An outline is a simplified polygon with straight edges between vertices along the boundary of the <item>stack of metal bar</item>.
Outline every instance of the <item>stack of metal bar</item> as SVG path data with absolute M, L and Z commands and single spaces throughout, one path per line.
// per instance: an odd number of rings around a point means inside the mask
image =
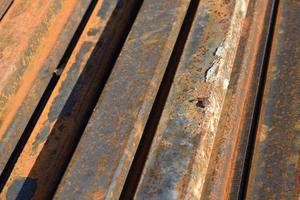
M 105 0 L 0 0 L 0 200 L 13 200 L 76 199 L 80 200 L 99 199 L 209 199 L 300 199 L 300 36 L 300 1 L 296 0 Z

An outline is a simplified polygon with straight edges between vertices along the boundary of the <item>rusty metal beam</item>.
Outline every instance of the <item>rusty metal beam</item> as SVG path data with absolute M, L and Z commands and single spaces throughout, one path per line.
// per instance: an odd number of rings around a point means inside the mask
M 121 194 L 120 199 L 133 199 L 137 188 L 139 183 L 140 178 L 147 159 L 147 156 L 151 147 L 156 130 L 158 124 L 166 101 L 175 76 L 180 59 L 182 54 L 194 20 L 199 4 L 200 0 L 192 0 L 190 4 L 185 17 L 171 56 L 163 78 L 150 113 L 145 127 L 136 152 L 129 171 Z
M 60 0 L 46 1 L 0 0 L 0 184 L 0 199 L 204 199 L 299 199 L 300 195 L 300 101 L 299 78 L 300 40 L 297 34 L 300 26 L 300 3 L 296 0 L 285 1 L 275 0 L 182 0 L 163 1 L 159 0 Z
M 202 188 L 203 188 L 213 144 L 224 99 L 226 94 L 232 68 L 240 38 L 243 21 L 247 11 L 248 1 L 228 1 L 220 0 L 214 1 L 205 0 L 201 1 L 185 48 L 180 62 L 163 112 L 156 133 L 135 197 L 137 199 L 200 199 L 202 195 Z
M 300 40 L 299 36 L 300 18 L 300 2 L 296 0 L 279 1 L 279 5 L 275 29 L 275 33 L 273 37 L 272 49 L 268 67 L 267 75 L 264 90 L 261 109 L 252 159 L 251 169 L 247 191 L 246 199 L 299 199 L 300 195 L 300 178 L 299 174 L 300 168 L 300 109 L 300 86 L 299 88 L 300 81 L 299 77 L 300 71 Z
M 110 63 L 118 53 L 118 49 L 121 48 L 120 44 L 126 37 L 126 30 L 134 17 L 134 15 L 142 1 L 130 0 L 123 1 L 113 0 L 104 0 L 97 3 L 84 29 L 74 50 L 63 71 L 57 84 L 52 93 L 23 150 L 18 159 L 0 196 L 1 199 L 13 199 L 27 195 L 31 195 L 30 198 L 35 199 L 42 199 L 49 198 L 53 195 L 63 173 L 66 167 L 80 136 L 81 128 L 84 120 L 88 119 L 89 109 L 93 104 L 94 98 L 97 98 L 97 94 L 107 75 L 110 69 Z
M 0 3 L 0 22 L 1 20 L 4 16 L 7 11 L 13 2 L 15 0 L 1 0 Z
M 54 72 L 65 52 L 91 1 L 67 0 L 63 1 L 57 0 L 44 2 L 44 0 L 30 1 L 15 0 L 9 11 L 0 23 L 0 74 L 0 155 L 0 172 L 2 173 L 6 164 L 17 144 L 41 98 Z
M 268 47 L 269 38 L 272 33 L 270 29 L 275 4 L 274 0 L 257 0 L 250 1 L 247 15 L 243 27 L 243 33 L 241 37 L 237 55 L 231 76 L 229 86 L 223 107 L 210 162 L 203 193 L 203 199 L 239 199 L 240 189 L 242 182 L 243 167 L 245 160 L 246 149 L 253 119 L 260 82 L 263 75 L 263 69 L 267 56 L 266 52 Z
M 98 198 L 99 199 L 115 199 L 119 198 L 123 186 L 134 155 L 145 126 L 148 117 L 157 92 L 177 38 L 190 1 L 182 0 L 167 1 L 155 0 L 145 0 L 138 15 L 136 20 L 109 79 L 98 102 L 94 112 L 85 130 L 56 195 L 55 199 L 77 198 L 84 199 Z

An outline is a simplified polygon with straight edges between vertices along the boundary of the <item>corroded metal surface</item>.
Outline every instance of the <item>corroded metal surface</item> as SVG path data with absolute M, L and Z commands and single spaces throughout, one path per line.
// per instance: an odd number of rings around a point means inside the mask
M 268 69 L 262 104 L 254 150 L 247 192 L 247 199 L 299 199 L 300 197 L 300 133 L 300 75 L 300 65 L 299 61 L 300 57 L 300 40 L 299 36 L 300 18 L 300 2 L 296 0 L 279 1 L 279 7 L 271 54 Z
M 256 0 L 249 3 L 248 13 L 244 22 L 242 34 L 235 62 L 231 76 L 230 82 L 223 108 L 214 145 L 204 189 L 202 199 L 238 199 L 241 182 L 243 166 L 246 144 L 240 144 L 249 137 L 251 127 L 251 123 L 254 110 L 256 97 L 258 93 L 258 87 L 264 61 L 265 50 L 269 35 L 269 30 L 274 4 L 274 0 L 264 1 L 266 0 Z
M 184 18 L 190 1 L 182 0 L 167 1 L 155 0 L 145 0 L 114 68 L 82 137 L 54 199 L 66 199 L 70 198 L 85 199 L 90 199 L 94 198 L 99 199 L 117 199 L 120 194 L 131 163 L 144 128 L 158 89 Z
M 0 24 L 0 74 L 0 156 L 0 171 L 1 173 L 17 143 L 36 107 L 54 71 L 62 57 L 80 22 L 91 1 L 69 0 L 62 1 L 58 0 L 45 2 L 44 0 L 30 1 L 16 0 Z
M 202 195 L 202 191 L 218 123 L 230 76 L 238 45 L 242 27 L 242 23 L 247 11 L 248 1 L 232 1 L 218 0 L 214 1 L 205 0 L 201 1 L 182 57 L 167 101 L 161 118 L 143 174 L 136 195 L 136 199 L 199 199 Z
M 0 3 L 0 20 L 2 19 L 10 6 L 13 2 L 15 0 L 1 0 Z
M 115 46 L 120 35 L 114 29 L 110 30 L 109 37 L 106 32 L 105 39 L 110 43 L 101 41 L 102 45 L 99 48 L 97 45 L 103 33 L 109 22 L 116 26 L 113 22 L 117 20 L 119 24 L 123 22 L 127 18 L 121 15 L 129 11 L 134 8 L 134 0 L 126 1 L 126 5 L 121 1 L 104 0 L 97 3 L 91 16 L 72 54 L 61 75 L 61 76 L 48 101 L 19 158 L 0 196 L 0 199 L 13 199 L 24 196 L 29 195 L 34 199 L 44 199 L 49 197 L 54 190 L 64 165 L 68 163 L 68 155 L 72 150 L 71 145 L 76 141 L 78 128 L 73 121 L 77 121 L 79 125 L 81 120 L 80 116 L 84 115 L 84 107 L 81 102 L 87 102 L 89 97 L 93 92 L 86 93 L 89 88 L 89 84 L 96 83 L 95 77 L 89 76 L 89 80 L 82 83 L 86 89 L 77 91 L 79 89 L 76 85 L 81 77 L 86 76 L 86 71 L 94 69 L 93 74 L 99 74 L 101 81 L 101 72 L 105 70 L 105 65 L 108 61 L 102 57 L 110 58 L 113 48 L 108 49 L 109 45 Z M 97 57 L 101 60 L 101 64 L 92 56 L 95 51 L 97 52 Z M 79 114 L 72 115 L 70 111 L 66 114 L 65 109 L 72 110 Z M 78 104 L 73 105 L 68 102 L 69 97 Z M 112 14 L 115 10 L 119 13 L 114 16 L 114 20 L 111 19 Z M 122 31 L 124 25 L 119 25 L 118 30 Z M 76 95 L 72 94 L 72 90 L 76 90 Z M 51 167 L 49 169 L 49 163 L 51 163 Z M 118 5 L 118 10 L 115 9 Z M 86 101 L 83 101 L 82 96 Z
M 170 1 L 152 0 L 34 0 L 0 0 L 0 190 L 0 200 L 25 199 L 119 199 L 122 191 L 121 199 L 186 199 L 300 199 L 300 194 L 300 97 L 300 40 L 298 35 L 300 24 L 300 2 L 296 0 L 174 0 Z

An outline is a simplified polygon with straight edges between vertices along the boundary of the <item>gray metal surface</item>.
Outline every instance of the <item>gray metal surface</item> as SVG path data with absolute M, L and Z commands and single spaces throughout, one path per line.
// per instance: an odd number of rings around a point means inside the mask
M 248 1 L 226 1 L 218 0 L 216 1 L 201 1 L 182 56 L 166 103 L 153 142 L 135 198 L 138 199 L 199 199 L 202 195 L 202 191 L 205 179 L 220 115 L 239 41 L 243 20 L 246 14 Z
M 154 100 L 180 30 L 184 18 L 190 2 L 185 0 L 166 1 L 154 0 L 145 0 L 143 4 L 110 77 L 102 93 L 92 116 L 85 130 L 56 195 L 54 199 L 64 199 L 68 198 L 77 199 L 89 199 L 93 198 L 106 199 L 117 199 L 120 194 L 149 114 Z
M 6 13 L 13 2 L 15 0 L 1 0 L 0 3 L 0 20 L 3 18 Z

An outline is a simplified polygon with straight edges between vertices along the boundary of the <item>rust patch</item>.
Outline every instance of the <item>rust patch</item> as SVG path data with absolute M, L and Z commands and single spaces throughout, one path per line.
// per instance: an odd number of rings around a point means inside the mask
M 89 4 L 89 1 L 82 2 L 77 0 L 55 1 L 47 2 L 40 0 L 32 2 L 16 0 L 7 14 L 0 24 L 0 53 L 1 57 L 0 62 L 0 142 L 0 151 L 1 153 L 0 164 L 1 173 L 10 155 L 22 134 L 42 95 L 48 84 L 54 70 L 57 66 L 65 51 L 83 15 Z
M 240 147 L 241 137 L 247 138 L 248 135 L 242 133 L 248 131 L 252 120 L 246 120 L 246 116 L 251 116 L 255 106 L 256 95 L 263 63 L 264 50 L 267 40 L 269 23 L 271 15 L 271 11 L 273 6 L 273 1 L 266 1 L 256 0 L 249 3 L 248 13 L 244 21 L 243 28 L 238 50 L 230 80 L 230 84 L 226 96 L 213 148 L 203 193 L 203 199 L 238 199 L 238 192 L 241 182 L 240 172 L 244 166 L 239 164 L 239 159 L 244 159 L 242 150 L 244 147 Z M 243 126 L 245 122 L 247 125 Z
M 299 72 L 300 38 L 295 30 L 299 28 L 300 24 L 300 3 L 297 1 L 279 1 L 279 6 L 272 47 L 264 91 L 256 138 L 247 191 L 247 199 L 299 199 L 300 195 L 297 187 L 299 179 L 299 164 L 298 166 L 300 151 L 300 132 L 295 127 L 299 120 L 300 116 L 299 107 L 300 107 Z
M 120 195 L 134 155 L 146 124 L 150 111 L 177 38 L 190 2 L 185 0 L 163 1 L 157 1 L 148 0 L 144 1 L 130 33 L 98 102 L 93 114 L 85 130 L 64 178 L 54 198 L 59 199 L 74 197 L 85 199 L 92 198 L 95 192 L 100 191 L 106 195 L 102 199 L 118 199 Z
M 221 110 L 227 89 L 234 60 L 241 32 L 242 23 L 246 13 L 248 1 L 236 1 L 226 2 L 222 0 L 216 1 L 201 1 L 191 31 L 175 76 L 173 84 L 161 118 L 154 140 L 136 195 L 137 199 L 153 198 L 160 199 L 197 199 L 201 198 L 211 152 L 217 128 Z

